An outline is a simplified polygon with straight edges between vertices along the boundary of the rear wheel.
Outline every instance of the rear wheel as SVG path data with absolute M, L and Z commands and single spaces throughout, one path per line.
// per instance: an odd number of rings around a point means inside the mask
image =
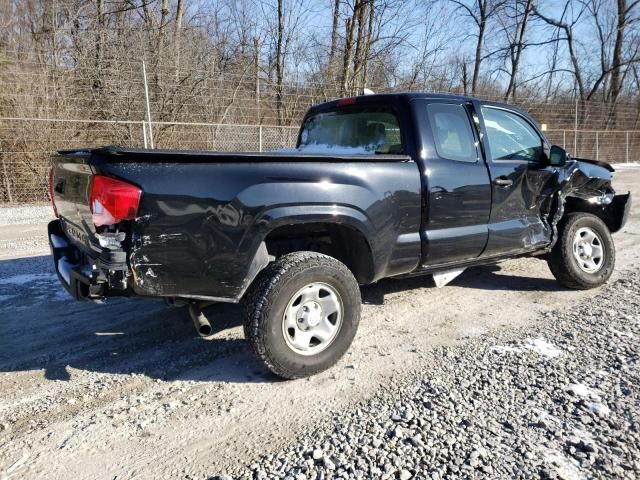
M 259 359 L 276 375 L 286 378 L 298 378 L 313 375 L 329 368 L 341 358 L 349 347 L 356 333 L 359 322 L 361 305 L 360 291 L 357 282 L 347 267 L 334 258 L 316 252 L 297 252 L 281 257 L 263 271 L 252 286 L 246 297 L 245 335 Z
M 609 229 L 601 219 L 590 213 L 576 212 L 567 215 L 558 228 L 558 240 L 548 258 L 548 264 L 552 273 L 561 284 L 569 288 L 580 289 L 590 289 L 604 284 L 610 277 L 613 271 L 615 263 L 615 247 Z

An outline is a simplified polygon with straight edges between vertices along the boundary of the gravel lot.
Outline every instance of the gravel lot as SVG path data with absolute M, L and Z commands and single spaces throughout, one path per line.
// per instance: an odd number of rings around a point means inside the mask
M 337 414 L 329 421 L 308 433 L 286 449 L 255 461 L 248 469 L 233 472 L 234 476 L 249 478 L 452 478 L 623 478 L 634 479 L 640 477 L 640 380 L 638 338 L 640 334 L 640 272 L 627 272 L 598 295 L 571 310 L 549 312 L 534 326 L 487 335 L 455 347 L 436 348 L 423 355 L 423 363 L 429 367 L 392 382 L 385 391 L 374 398 Z
M 240 307 L 229 305 L 212 307 L 209 313 L 216 333 L 209 339 L 198 338 L 184 309 L 166 309 L 160 301 L 119 299 L 103 305 L 73 302 L 58 284 L 46 246 L 46 211 L 29 208 L 19 215 L 4 211 L 0 217 L 0 478 L 210 478 L 216 475 L 298 477 L 316 472 L 326 478 L 387 475 L 391 478 L 434 476 L 503 478 L 541 476 L 564 478 L 638 478 L 638 433 L 638 267 L 640 263 L 640 210 L 634 209 L 625 230 L 615 235 L 618 267 L 608 287 L 588 292 L 561 290 L 543 261 L 526 258 L 469 270 L 440 290 L 427 278 L 387 280 L 363 289 L 363 317 L 354 346 L 336 367 L 310 379 L 280 382 L 259 366 L 242 337 Z M 640 199 L 640 167 L 618 171 L 614 186 Z

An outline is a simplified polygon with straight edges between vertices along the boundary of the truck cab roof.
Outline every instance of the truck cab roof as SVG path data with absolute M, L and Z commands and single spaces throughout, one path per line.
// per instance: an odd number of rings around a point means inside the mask
M 427 100 L 431 99 L 436 100 L 447 100 L 457 102 L 469 102 L 476 101 L 488 105 L 499 106 L 520 113 L 533 121 L 529 114 L 515 106 L 503 103 L 480 99 L 475 97 L 463 95 L 441 93 L 425 92 L 399 92 L 395 93 L 383 93 L 341 98 L 318 104 L 311 107 L 307 112 L 306 116 L 312 115 L 319 112 L 327 110 L 332 110 L 338 107 L 353 105 L 380 104 L 385 104 L 392 105 L 401 103 L 405 104 L 415 99 Z

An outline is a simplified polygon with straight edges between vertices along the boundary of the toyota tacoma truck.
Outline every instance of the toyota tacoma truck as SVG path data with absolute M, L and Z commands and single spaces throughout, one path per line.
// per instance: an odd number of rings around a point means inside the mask
M 305 377 L 329 368 L 347 351 L 357 331 L 361 308 L 360 286 L 385 278 L 430 274 L 439 287 L 468 267 L 531 255 L 547 261 L 552 274 L 566 288 L 589 289 L 607 282 L 614 268 L 615 250 L 611 234 L 622 229 L 630 209 L 630 194 L 615 194 L 611 184 L 613 168 L 606 163 L 572 158 L 560 147 L 551 145 L 530 116 L 511 106 L 459 96 L 413 93 L 371 95 L 340 99 L 312 107 L 304 117 L 295 148 L 271 153 L 242 153 L 158 150 L 109 147 L 61 151 L 52 157 L 50 194 L 57 219 L 48 225 L 51 250 L 60 281 L 75 299 L 100 302 L 115 296 L 161 297 L 173 304 L 187 305 L 200 335 L 211 335 L 211 327 L 202 311 L 202 305 L 221 302 L 245 304 L 244 334 L 258 358 L 274 373 L 285 378 Z

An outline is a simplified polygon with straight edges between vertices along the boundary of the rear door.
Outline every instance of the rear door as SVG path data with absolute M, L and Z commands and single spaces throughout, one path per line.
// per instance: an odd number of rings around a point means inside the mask
M 541 218 L 540 209 L 544 188 L 553 173 L 545 160 L 546 141 L 529 118 L 519 112 L 500 105 L 483 103 L 480 107 L 484 146 L 487 153 L 492 189 L 492 205 L 489 223 L 489 240 L 483 256 L 492 256 L 536 249 L 548 242 L 550 237 L 550 231 Z
M 427 100 L 414 100 L 414 113 L 418 121 L 423 144 L 420 152 L 424 202 L 422 229 L 423 245 L 423 265 L 428 266 L 475 258 L 481 254 L 487 243 L 491 200 L 491 189 L 488 171 L 482 157 L 477 134 L 473 124 L 472 104 L 463 100 L 449 99 Z

